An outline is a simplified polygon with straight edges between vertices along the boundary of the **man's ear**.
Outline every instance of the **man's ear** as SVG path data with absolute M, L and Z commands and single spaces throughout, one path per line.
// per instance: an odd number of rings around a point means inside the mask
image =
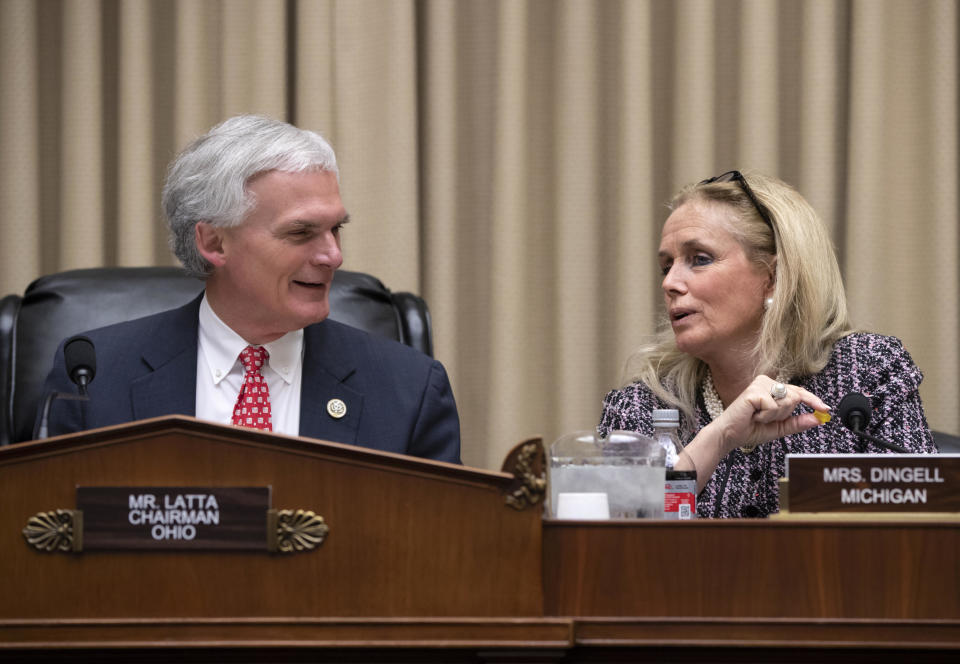
M 205 221 L 196 222 L 195 229 L 195 242 L 200 255 L 215 267 L 220 267 L 225 263 L 226 257 L 223 244 L 222 228 L 216 227 Z

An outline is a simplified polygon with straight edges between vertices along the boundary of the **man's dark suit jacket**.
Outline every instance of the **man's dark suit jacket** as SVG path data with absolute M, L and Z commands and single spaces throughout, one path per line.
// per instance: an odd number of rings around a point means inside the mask
M 449 380 L 441 363 L 409 347 L 327 319 L 304 329 L 304 358 L 301 393 L 300 435 L 309 437 L 450 462 L 460 463 L 459 419 Z M 199 312 L 202 296 L 183 307 L 85 333 L 95 345 L 98 363 L 95 377 L 88 387 L 89 401 L 53 400 L 48 425 L 50 436 L 172 414 L 195 416 Z M 77 393 L 65 370 L 62 342 L 44 387 L 44 396 L 53 392 Z M 326 403 L 336 397 L 347 404 L 346 415 L 337 420 L 327 413 Z

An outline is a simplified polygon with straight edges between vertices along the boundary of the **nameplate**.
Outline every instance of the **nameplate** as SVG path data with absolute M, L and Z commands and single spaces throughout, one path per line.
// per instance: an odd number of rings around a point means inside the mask
M 788 510 L 793 513 L 826 512 L 877 512 L 892 513 L 929 512 L 960 512 L 960 455 L 884 454 L 866 454 L 840 455 L 786 455 Z
M 271 487 L 77 487 L 76 504 L 82 515 L 82 549 L 87 550 L 144 549 L 167 550 L 266 550 L 268 546 L 267 533 L 267 511 L 270 507 Z

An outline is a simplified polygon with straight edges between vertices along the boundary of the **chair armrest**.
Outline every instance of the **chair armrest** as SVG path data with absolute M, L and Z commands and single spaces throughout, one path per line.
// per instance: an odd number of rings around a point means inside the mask
M 22 299 L 20 295 L 12 294 L 4 297 L 0 302 L 0 410 L 0 445 L 7 445 L 13 442 L 13 385 L 16 336 L 15 332 Z
M 402 337 L 401 341 L 433 358 L 432 323 L 429 310 L 424 299 L 414 294 L 406 292 L 392 293 L 392 299 L 398 315 L 398 322 Z

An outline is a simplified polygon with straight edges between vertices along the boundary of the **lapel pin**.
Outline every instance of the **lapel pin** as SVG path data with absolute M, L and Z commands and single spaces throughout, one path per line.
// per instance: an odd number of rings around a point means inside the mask
M 340 419 L 346 415 L 347 409 L 345 402 L 338 398 L 333 398 L 328 401 L 326 407 L 328 414 L 335 419 Z

